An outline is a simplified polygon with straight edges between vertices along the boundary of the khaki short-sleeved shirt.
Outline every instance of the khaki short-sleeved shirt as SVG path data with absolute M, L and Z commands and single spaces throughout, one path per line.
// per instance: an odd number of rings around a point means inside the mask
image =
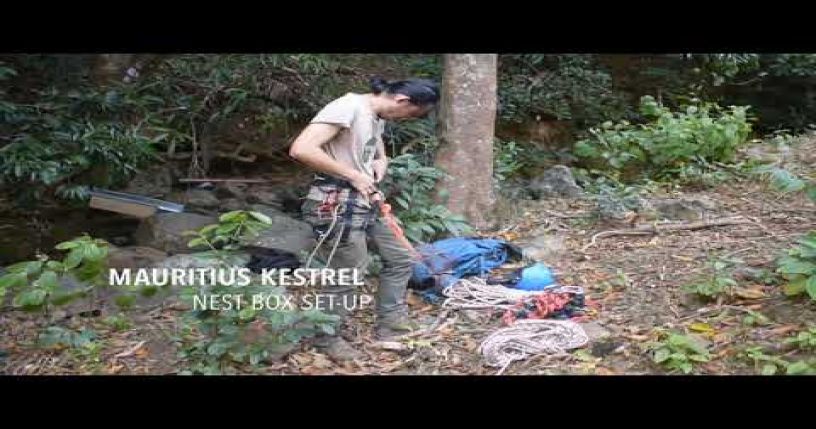
M 374 178 L 372 163 L 376 156 L 377 148 L 381 141 L 385 125 L 385 121 L 379 118 L 372 110 L 366 97 L 361 94 L 349 93 L 326 105 L 311 121 L 311 123 L 323 123 L 337 125 L 343 128 L 334 138 L 323 146 L 327 154 L 339 162 Z M 326 195 L 327 190 L 325 186 L 318 187 L 312 186 L 307 198 L 322 201 Z M 341 198 L 347 197 L 347 192 L 344 192 Z M 368 206 L 364 201 L 360 201 L 361 205 Z

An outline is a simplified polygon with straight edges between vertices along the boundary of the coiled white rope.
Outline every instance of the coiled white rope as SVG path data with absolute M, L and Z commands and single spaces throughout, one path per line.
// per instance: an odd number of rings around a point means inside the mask
M 561 354 L 571 349 L 582 347 L 589 342 L 588 336 L 580 325 L 571 321 L 539 319 L 525 319 L 516 321 L 513 325 L 498 330 L 489 335 L 482 343 L 479 350 L 484 357 L 488 365 L 501 368 L 497 374 L 502 374 L 512 362 L 525 359 L 531 356 L 541 354 Z
M 484 308 L 510 309 L 522 298 L 543 293 L 567 293 L 583 294 L 583 288 L 575 286 L 560 286 L 538 291 L 528 291 L 509 288 L 501 285 L 488 285 L 485 280 L 480 278 L 471 278 L 469 279 L 461 279 L 444 289 L 443 293 L 447 298 L 443 303 L 444 308 L 467 308 L 471 309 Z

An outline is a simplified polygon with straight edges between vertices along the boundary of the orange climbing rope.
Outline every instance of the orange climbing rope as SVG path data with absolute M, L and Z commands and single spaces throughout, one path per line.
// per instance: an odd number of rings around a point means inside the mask
M 398 241 L 400 241 L 403 245 L 412 255 L 416 259 L 420 259 L 421 257 L 410 242 L 405 236 L 404 232 L 399 225 L 395 216 L 393 215 L 391 206 L 383 199 L 374 203 L 378 205 L 387 225 L 395 235 Z

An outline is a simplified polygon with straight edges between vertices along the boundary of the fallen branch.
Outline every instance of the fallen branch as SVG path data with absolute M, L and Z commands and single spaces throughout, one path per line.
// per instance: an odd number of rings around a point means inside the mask
M 732 305 L 718 305 L 720 306 L 708 307 L 702 308 L 695 311 L 694 313 L 677 319 L 676 322 L 684 321 L 698 317 L 708 313 L 726 310 L 732 310 L 744 312 L 749 314 L 749 315 L 754 313 L 753 310 Z
M 134 354 L 140 349 L 143 347 L 146 342 L 147 341 L 141 341 L 129 349 L 125 351 L 115 355 L 114 358 L 122 358 L 130 356 Z
M 251 163 L 256 161 L 257 157 L 254 153 L 248 156 L 241 156 L 221 151 L 215 151 L 214 155 L 219 158 L 232 159 L 237 161 Z M 170 159 L 175 160 L 183 160 L 193 158 L 194 153 L 190 152 L 180 152 L 167 157 Z
M 658 225 L 654 224 L 640 226 L 633 229 L 621 230 L 612 230 L 600 232 L 594 235 L 589 243 L 582 248 L 580 252 L 584 252 L 589 248 L 595 245 L 598 239 L 614 236 L 645 235 L 655 235 L 660 233 L 669 231 L 696 230 L 720 226 L 750 224 L 757 224 L 754 222 L 740 218 L 725 218 L 714 220 L 690 223 Z

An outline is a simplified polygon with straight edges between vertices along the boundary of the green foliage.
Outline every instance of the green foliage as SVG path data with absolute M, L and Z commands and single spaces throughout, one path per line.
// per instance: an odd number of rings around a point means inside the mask
M 780 258 L 777 262 L 777 272 L 781 274 L 787 282 L 783 287 L 785 293 L 792 296 L 806 293 L 811 299 L 816 300 L 816 231 L 810 231 L 808 234 L 798 240 L 798 245 L 788 250 L 787 255 Z
M 600 122 L 608 118 L 619 117 L 627 114 L 627 105 L 622 95 L 613 88 L 612 76 L 595 61 L 593 56 L 572 54 L 562 55 L 532 54 L 500 55 L 498 92 L 499 98 L 499 115 L 502 120 L 514 122 L 522 122 L 540 117 L 544 117 L 565 120 L 574 120 L 579 127 L 589 124 Z
M 132 324 L 130 320 L 123 314 L 119 314 L 117 315 L 113 315 L 106 317 L 103 321 L 105 324 L 116 331 L 125 331 L 132 328 Z
M 385 129 L 384 138 L 390 148 L 392 156 L 396 156 L 400 154 L 404 154 L 410 151 L 424 164 L 429 164 L 433 162 L 433 154 L 439 143 L 436 134 L 436 120 L 433 115 L 429 115 L 429 117 L 417 120 L 407 121 L 396 121 L 388 122 Z
M 800 332 L 797 335 L 787 339 L 785 342 L 789 344 L 793 344 L 801 350 L 806 351 L 816 351 L 816 326 L 811 326 L 806 329 Z
M 652 361 L 671 371 L 681 371 L 685 374 L 692 373 L 695 363 L 711 361 L 711 354 L 691 336 L 675 333 L 661 333 L 661 338 L 657 341 L 648 344 L 647 347 L 652 354 Z
M 457 235 L 469 233 L 471 229 L 463 217 L 452 215 L 444 206 L 437 204 L 433 201 L 433 194 L 437 181 L 444 177 L 444 172 L 434 167 L 425 166 L 418 161 L 416 156 L 412 154 L 405 154 L 391 159 L 389 166 L 389 172 L 381 187 L 394 207 L 395 213 L 402 225 L 407 238 L 414 242 L 420 242 L 432 240 L 444 234 L 450 234 Z
M 762 165 L 753 169 L 752 173 L 768 179 L 773 187 L 779 191 L 785 193 L 802 192 L 812 200 L 816 202 L 816 181 L 801 178 L 788 170 L 772 165 Z
M 618 123 L 606 122 L 599 128 L 590 128 L 591 137 L 576 143 L 575 154 L 593 164 L 614 170 L 643 172 L 656 177 L 676 175 L 679 169 L 695 163 L 727 162 L 732 159 L 737 147 L 746 141 L 751 131 L 747 116 L 747 107 L 731 107 L 725 111 L 713 103 L 698 103 L 686 106 L 681 111 L 673 112 L 657 103 L 651 95 L 641 98 L 641 111 L 649 120 L 647 124 L 633 125 L 626 121 Z
M 763 352 L 761 347 L 748 347 L 742 356 L 753 361 L 755 368 L 763 375 L 774 375 L 779 373 L 783 368 L 786 375 L 816 375 L 816 359 L 812 358 L 791 362 L 776 356 L 768 355 Z M 813 350 L 815 344 L 812 337 L 816 332 L 812 331 L 804 331 L 798 336 L 788 340 L 785 342 L 797 344 L 803 350 Z M 799 341 L 800 335 L 805 341 Z M 763 364 L 760 371 L 759 364 Z
M 50 260 L 48 256 L 42 255 L 36 260 L 17 263 L 8 267 L 8 273 L 0 278 L 0 298 L 9 290 L 15 293 L 12 303 L 15 307 L 30 311 L 41 310 L 47 312 L 52 306 L 65 304 L 77 298 L 85 296 L 95 288 L 103 285 L 104 274 L 107 267 L 108 243 L 103 240 L 84 235 L 73 240 L 60 243 L 54 248 L 68 252 L 62 261 Z M 67 289 L 63 278 L 72 277 L 83 283 L 85 287 L 73 290 Z
M 749 347 L 743 352 L 743 356 L 752 362 L 756 371 L 763 375 L 776 375 L 780 369 L 785 369 L 789 367 L 790 363 L 776 356 L 764 354 L 762 347 Z
M 25 76 L 26 91 L 0 91 L 0 134 L 9 139 L 0 149 L 0 183 L 19 185 L 13 188 L 22 197 L 38 199 L 50 194 L 69 199 L 85 199 L 88 185 L 121 186 L 138 170 L 157 158 L 158 150 L 192 151 L 203 135 L 216 139 L 239 121 L 245 127 L 268 132 L 289 133 L 288 123 L 304 120 L 333 98 L 357 86 L 361 76 L 354 74 L 337 74 L 343 62 L 353 60 L 330 55 L 298 54 L 255 55 L 183 55 L 162 57 L 150 72 L 130 83 L 121 82 L 100 86 L 82 76 L 88 73 L 74 73 L 71 79 L 50 72 L 51 67 L 40 67 L 54 58 L 18 58 L 14 65 L 0 64 L 0 82 Z M 92 62 L 75 65 L 86 70 Z
M 208 225 L 197 231 L 187 231 L 184 235 L 197 236 L 188 242 L 188 247 L 192 248 L 206 246 L 212 250 L 222 249 L 227 251 L 239 249 L 245 240 L 255 237 L 264 229 L 271 225 L 271 219 L 262 213 L 251 211 L 233 211 L 220 215 L 218 224 Z
M 246 286 L 226 285 L 218 283 L 184 287 L 183 298 L 190 303 L 196 302 L 194 297 L 229 296 L 232 300 L 218 309 L 196 309 L 194 304 L 193 309 L 184 318 L 186 335 L 182 335 L 182 356 L 191 362 L 190 373 L 219 374 L 233 370 L 235 364 L 245 364 L 256 365 L 276 353 L 282 352 L 302 339 L 310 337 L 322 332 L 332 334 L 339 318 L 314 310 L 303 311 L 293 308 L 270 308 L 265 306 L 257 311 L 250 305 L 254 296 L 268 297 L 272 300 L 283 296 L 285 289 L 253 282 Z M 188 243 L 192 248 L 206 243 L 217 264 L 216 269 L 229 269 L 235 265 L 230 256 L 240 245 L 256 235 L 271 224 L 270 219 L 259 212 L 235 211 L 221 215 L 217 224 L 208 225 L 192 233 L 198 237 Z
M 756 311 L 745 309 L 746 314 L 741 321 L 743 325 L 749 327 L 754 326 L 769 325 L 772 323 L 768 317 Z
M 52 348 L 81 348 L 90 346 L 96 338 L 96 334 L 93 330 L 84 329 L 79 332 L 56 326 L 49 326 L 38 336 L 38 343 L 41 347 Z
M 498 182 L 502 182 L 518 173 L 526 164 L 524 156 L 525 151 L 522 146 L 514 141 L 504 141 L 496 138 L 494 145 L 494 177 Z
M 816 375 L 816 359 L 809 359 L 795 362 L 791 364 L 787 367 L 786 374 L 789 375 Z
M 94 89 L 80 89 L 76 91 L 59 91 L 55 89 L 41 92 L 35 103 L 0 102 L 0 131 L 9 136 L 8 143 L 0 148 L 0 183 L 11 185 L 25 196 L 40 197 L 46 190 L 53 190 L 57 196 L 69 199 L 81 199 L 87 197 L 87 185 L 110 186 L 120 184 L 139 168 L 153 158 L 155 138 L 139 123 L 127 124 L 117 117 L 108 93 Z
M 695 294 L 706 299 L 713 299 L 733 296 L 737 283 L 733 278 L 731 274 L 731 270 L 735 264 L 741 263 L 741 261 L 735 260 L 729 260 L 721 258 L 711 261 L 707 269 L 708 272 L 700 279 L 697 282 L 683 286 L 683 290 L 687 293 Z

